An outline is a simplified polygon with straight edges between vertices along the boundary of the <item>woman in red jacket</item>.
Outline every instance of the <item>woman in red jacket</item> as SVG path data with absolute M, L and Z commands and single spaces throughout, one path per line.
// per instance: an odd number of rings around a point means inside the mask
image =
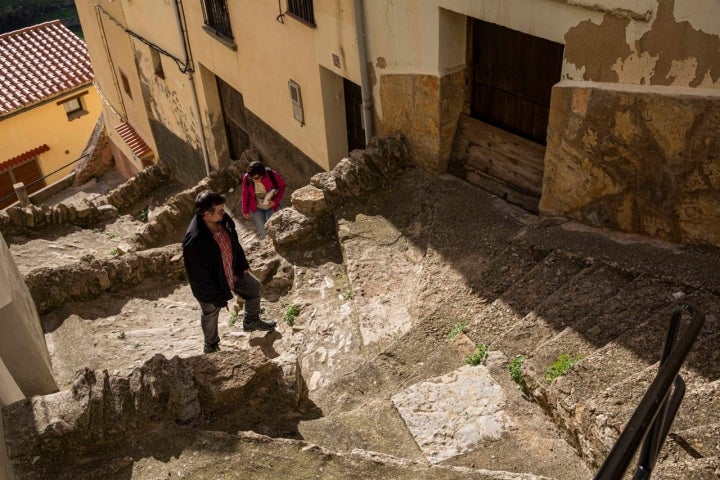
M 266 238 L 265 224 L 274 212 L 278 210 L 286 188 L 286 184 L 278 172 L 268 168 L 261 161 L 252 161 L 248 167 L 242 181 L 241 208 L 244 218 L 249 219 L 251 215 L 261 240 Z

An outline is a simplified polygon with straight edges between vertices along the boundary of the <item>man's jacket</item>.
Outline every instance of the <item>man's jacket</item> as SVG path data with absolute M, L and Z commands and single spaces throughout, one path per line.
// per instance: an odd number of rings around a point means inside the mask
M 193 295 L 200 301 L 218 306 L 224 306 L 233 296 L 225 276 L 220 249 L 210 230 L 200 216 L 196 214 L 189 226 L 183 240 L 183 251 L 184 263 Z M 235 224 L 226 212 L 220 224 L 228 231 L 231 240 L 233 255 L 233 271 L 236 277 L 242 278 L 243 272 L 250 268 L 244 252 L 239 242 Z

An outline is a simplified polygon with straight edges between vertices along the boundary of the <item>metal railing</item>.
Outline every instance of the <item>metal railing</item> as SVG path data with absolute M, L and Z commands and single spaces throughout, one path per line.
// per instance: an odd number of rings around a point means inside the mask
M 691 349 L 703 325 L 705 318 L 703 313 L 684 302 L 679 302 L 672 316 L 662 353 L 658 373 L 595 476 L 593 480 L 619 480 L 623 477 L 642 442 L 642 447 L 638 460 L 638 465 L 632 478 L 634 480 L 645 480 L 649 479 L 672 423 L 677 414 L 685 393 L 685 384 L 679 372 Z M 683 313 L 689 313 L 692 318 L 683 337 L 676 342 Z
M 91 155 L 90 153 L 86 153 L 72 161 L 43 176 L 36 179 L 24 186 L 26 189 L 36 184 L 36 183 L 44 181 L 48 177 L 55 174 L 60 171 L 70 166 Z M 14 190 L 13 192 L 0 199 L 0 204 L 13 197 L 17 197 L 17 194 Z M 34 194 L 30 194 L 31 197 Z

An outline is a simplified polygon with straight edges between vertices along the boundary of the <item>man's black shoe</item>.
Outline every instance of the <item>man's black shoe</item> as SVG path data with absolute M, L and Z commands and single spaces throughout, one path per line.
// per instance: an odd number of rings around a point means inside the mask
M 204 353 L 213 353 L 219 351 L 219 342 L 209 345 L 206 344 L 204 347 Z
M 243 321 L 243 331 L 269 331 L 273 330 L 276 326 L 276 321 L 271 321 L 267 322 L 259 319 L 254 321 Z

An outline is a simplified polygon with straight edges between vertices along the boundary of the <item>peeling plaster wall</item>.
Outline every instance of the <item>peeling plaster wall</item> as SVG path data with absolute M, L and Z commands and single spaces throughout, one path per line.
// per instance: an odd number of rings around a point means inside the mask
M 719 179 L 720 85 L 720 4 L 706 0 L 657 0 L 652 18 L 647 22 L 608 11 L 600 22 L 586 20 L 569 29 L 566 35 L 564 78 L 577 81 L 563 81 L 553 90 L 540 212 L 544 214 L 567 216 L 589 224 L 636 232 L 676 242 L 720 246 L 720 185 Z
M 565 37 L 566 48 L 564 77 L 568 79 L 599 82 L 716 88 L 720 90 L 720 7 L 710 8 L 689 9 L 690 0 L 657 0 L 654 15 L 648 22 L 638 21 L 608 12 L 599 24 L 589 19 L 569 29 Z M 714 30 L 703 30 L 712 26 Z

